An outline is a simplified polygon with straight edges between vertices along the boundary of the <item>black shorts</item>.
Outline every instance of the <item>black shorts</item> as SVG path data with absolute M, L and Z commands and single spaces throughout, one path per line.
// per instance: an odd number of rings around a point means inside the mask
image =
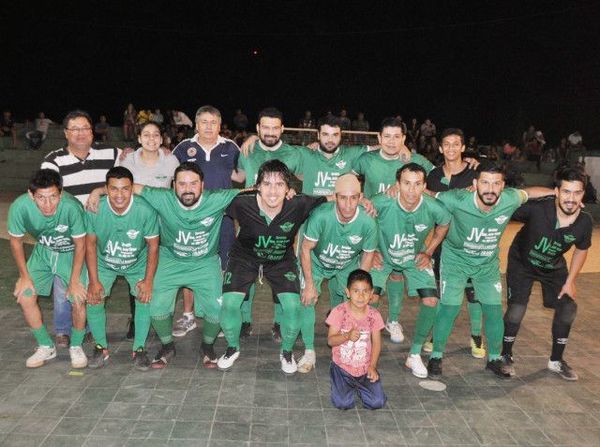
M 541 271 L 528 265 L 521 260 L 520 256 L 516 250 L 511 250 L 509 253 L 506 278 L 507 282 L 507 302 L 526 304 L 528 303 L 534 281 L 539 281 L 542 287 L 543 305 L 547 308 L 555 308 L 558 302 L 558 296 L 567 278 L 568 274 L 567 268 L 563 267 L 556 270 L 546 271 Z
M 287 258 L 277 262 L 264 262 L 254 257 L 230 257 L 224 277 L 223 292 L 239 292 L 247 294 L 250 287 L 259 277 L 259 280 L 266 279 L 271 287 L 274 298 L 281 293 L 300 293 L 300 287 L 297 261 L 295 257 Z

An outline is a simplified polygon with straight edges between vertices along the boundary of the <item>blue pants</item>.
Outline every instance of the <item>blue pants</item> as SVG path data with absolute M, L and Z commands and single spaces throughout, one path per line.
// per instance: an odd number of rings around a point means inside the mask
M 54 308 L 53 313 L 54 331 L 56 335 L 70 335 L 72 326 L 72 305 L 68 300 L 66 294 L 66 286 L 59 276 L 55 276 L 53 284 L 53 298 Z
M 333 362 L 331 362 L 330 369 L 331 391 L 331 402 L 336 408 L 344 410 L 354 408 L 355 404 L 354 399 L 355 393 L 358 392 L 363 404 L 364 408 L 371 409 L 377 409 L 381 408 L 385 405 L 387 398 L 382 388 L 381 379 L 375 382 L 371 382 L 366 375 L 355 377 L 351 375 Z

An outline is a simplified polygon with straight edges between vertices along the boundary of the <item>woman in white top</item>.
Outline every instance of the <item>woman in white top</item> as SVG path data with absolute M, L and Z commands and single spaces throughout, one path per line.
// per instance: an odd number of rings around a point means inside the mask
M 147 186 L 156 187 L 170 188 L 175 169 L 179 166 L 179 162 L 177 158 L 171 154 L 166 155 L 162 149 L 161 151 L 162 141 L 161 130 L 157 124 L 153 122 L 147 122 L 141 126 L 138 138 L 138 142 L 142 145 L 135 152 L 128 154 L 121 164 L 133 173 L 135 183 L 142 184 Z

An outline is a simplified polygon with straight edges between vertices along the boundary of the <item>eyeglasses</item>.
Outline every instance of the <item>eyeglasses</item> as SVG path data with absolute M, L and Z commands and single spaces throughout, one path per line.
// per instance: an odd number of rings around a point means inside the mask
M 92 130 L 92 128 L 90 127 L 85 127 L 81 128 L 67 128 L 65 129 L 74 133 L 86 133 Z

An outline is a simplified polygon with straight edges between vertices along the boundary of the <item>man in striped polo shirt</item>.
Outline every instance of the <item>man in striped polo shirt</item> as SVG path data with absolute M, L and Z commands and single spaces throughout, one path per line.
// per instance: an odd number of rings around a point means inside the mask
M 114 166 L 118 165 L 118 160 L 121 150 L 117 148 L 100 148 L 92 147 L 93 141 L 93 124 L 90 115 L 86 112 L 79 110 L 68 112 L 63 121 L 64 129 L 67 145 L 46 155 L 40 168 L 56 170 L 61 176 L 63 183 L 63 189 L 72 195 L 84 205 L 90 192 L 94 189 L 104 185 L 106 173 Z M 69 346 L 72 323 L 71 314 L 71 303 L 67 300 L 65 285 L 60 278 L 56 275 L 53 285 L 54 315 L 54 328 L 56 336 L 56 346 L 65 347 Z

